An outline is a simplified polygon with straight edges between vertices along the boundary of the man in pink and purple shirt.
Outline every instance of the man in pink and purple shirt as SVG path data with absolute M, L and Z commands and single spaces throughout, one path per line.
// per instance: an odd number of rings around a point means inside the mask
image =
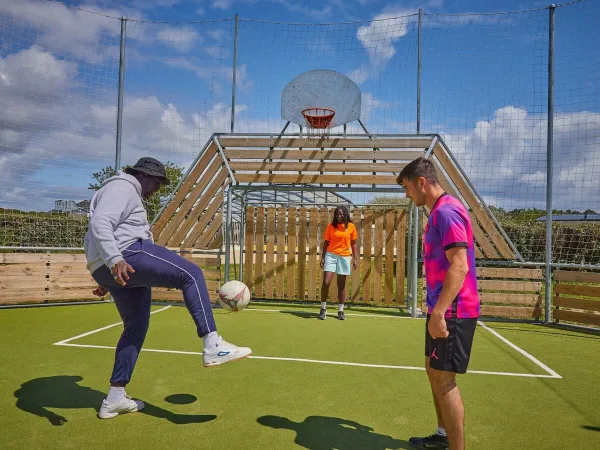
M 466 373 L 480 307 L 475 266 L 475 250 L 470 217 L 461 201 L 445 193 L 439 184 L 434 164 L 429 159 L 419 158 L 406 165 L 396 180 L 405 188 L 407 197 L 417 206 L 425 206 L 430 212 L 424 235 L 424 266 L 427 289 L 427 300 L 428 312 L 426 324 L 425 355 L 425 366 L 432 390 L 438 421 L 438 430 L 431 436 L 410 438 L 409 442 L 414 448 L 464 450 L 464 408 L 460 391 L 456 384 L 456 374 Z

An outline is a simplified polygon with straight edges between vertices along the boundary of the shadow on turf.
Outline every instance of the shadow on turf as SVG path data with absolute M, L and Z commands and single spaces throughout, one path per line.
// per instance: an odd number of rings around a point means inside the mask
M 288 429 L 296 432 L 295 443 L 306 448 L 318 450 L 331 449 L 349 450 L 356 449 L 370 449 L 374 450 L 395 449 L 406 449 L 410 448 L 407 441 L 395 439 L 390 436 L 376 433 L 369 427 L 353 421 L 333 417 L 317 416 L 309 416 L 302 422 L 298 423 L 284 417 L 276 416 L 262 416 L 257 419 L 258 424 L 277 429 Z
M 46 419 L 54 426 L 60 426 L 67 422 L 66 418 L 49 410 L 59 408 L 71 409 L 80 408 L 91 409 L 97 412 L 106 394 L 91 388 L 77 384 L 84 379 L 80 376 L 60 375 L 33 379 L 23 383 L 14 395 L 17 399 L 16 405 L 19 409 Z M 215 419 L 217 415 L 191 415 L 177 414 L 145 402 L 145 407 L 140 413 L 167 420 L 175 424 L 186 424 L 207 422 Z
M 600 432 L 600 427 L 594 426 L 583 425 L 582 428 L 588 430 L 593 431 Z

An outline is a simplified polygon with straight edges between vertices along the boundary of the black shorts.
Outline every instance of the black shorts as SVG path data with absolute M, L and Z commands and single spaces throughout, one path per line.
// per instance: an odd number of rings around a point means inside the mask
M 425 327 L 425 356 L 430 358 L 430 367 L 437 370 L 462 374 L 466 373 L 469 362 L 473 339 L 477 323 L 478 318 L 446 318 L 446 323 L 449 336 L 444 339 L 433 339 L 428 331 L 428 325 L 430 318 L 428 314 Z

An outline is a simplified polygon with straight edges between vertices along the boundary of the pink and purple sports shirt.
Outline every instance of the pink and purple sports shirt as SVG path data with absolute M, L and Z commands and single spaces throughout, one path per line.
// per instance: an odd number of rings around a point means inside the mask
M 438 300 L 450 264 L 444 251 L 457 247 L 463 247 L 467 249 L 467 255 L 469 270 L 457 297 L 446 313 L 446 317 L 467 318 L 479 318 L 480 302 L 477 286 L 475 263 L 475 251 L 470 216 L 461 202 L 448 194 L 443 194 L 433 207 L 424 231 L 424 261 L 427 290 L 427 306 L 430 315 Z

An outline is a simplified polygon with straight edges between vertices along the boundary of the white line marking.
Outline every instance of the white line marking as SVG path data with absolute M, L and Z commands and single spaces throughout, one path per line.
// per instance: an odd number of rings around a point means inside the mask
M 94 334 L 123 324 L 121 320 L 121 322 L 114 323 L 107 326 L 90 331 L 58 342 L 54 343 L 54 345 L 64 345 L 69 342 L 74 340 Z M 167 306 L 151 312 L 151 315 L 171 308 L 171 305 Z
M 482 322 L 478 320 L 478 324 L 515 350 L 532 361 L 548 373 L 550 374 L 549 378 L 563 378 L 558 373 L 553 370 L 536 358 L 507 339 L 501 335 L 496 331 L 490 328 Z
M 397 316 L 385 314 L 371 314 L 349 313 L 345 312 L 346 316 L 374 317 L 388 318 L 397 319 L 413 319 L 409 316 Z M 253 308 L 249 308 L 245 311 L 252 311 L 273 312 L 296 313 L 303 313 L 307 315 L 312 314 L 317 314 L 311 311 L 297 310 L 287 310 L 267 309 Z M 327 316 L 332 317 L 338 317 L 334 314 L 327 314 Z M 425 317 L 417 317 L 417 319 L 425 319 Z
M 247 359 L 269 360 L 293 362 L 299 362 L 332 365 L 375 368 L 402 370 L 411 370 L 424 371 L 425 367 L 371 364 L 337 361 L 317 360 L 311 359 L 264 356 L 248 356 Z M 558 378 L 551 375 L 502 372 L 468 370 L 467 374 L 479 374 L 517 377 L 540 378 Z M 142 351 L 147 352 L 190 355 L 202 355 L 202 352 L 181 351 L 157 349 L 142 348 Z M 91 348 L 106 349 L 114 350 L 116 347 L 107 346 L 84 344 L 57 343 L 56 345 L 72 347 Z

